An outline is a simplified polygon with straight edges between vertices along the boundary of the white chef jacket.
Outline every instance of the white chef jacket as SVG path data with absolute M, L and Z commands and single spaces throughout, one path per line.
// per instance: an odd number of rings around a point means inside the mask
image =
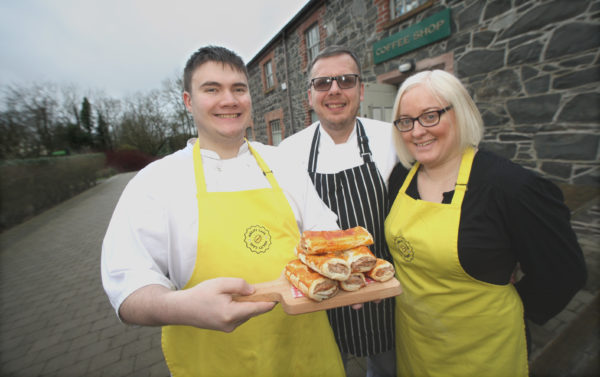
M 196 185 L 193 164 L 192 144 L 188 144 L 185 148 L 154 162 L 143 169 L 128 183 L 115 209 L 103 242 L 101 261 L 101 275 L 105 291 L 117 313 L 122 302 L 137 289 L 152 284 L 159 284 L 174 290 L 183 288 L 192 274 L 196 259 L 198 228 L 198 205 L 196 195 Z M 338 229 L 337 216 L 327 208 L 318 196 L 307 173 L 286 165 L 277 148 L 253 142 L 253 147 L 268 165 L 289 202 L 300 230 L 329 230 Z M 245 142 L 235 158 L 222 160 L 214 151 L 201 150 L 206 183 L 208 192 L 250 190 L 271 187 Z
M 328 133 L 321 126 L 321 134 L 316 173 L 332 174 L 364 164 L 359 148 L 355 126 L 346 143 L 336 144 Z M 392 170 L 398 161 L 393 139 L 392 127 L 390 123 L 364 118 L 358 118 L 361 122 L 369 140 L 369 144 L 373 159 L 386 185 Z M 315 122 L 305 129 L 285 138 L 279 145 L 286 157 L 288 162 L 294 161 L 299 164 L 302 170 L 307 171 L 311 145 L 315 130 L 319 122 Z

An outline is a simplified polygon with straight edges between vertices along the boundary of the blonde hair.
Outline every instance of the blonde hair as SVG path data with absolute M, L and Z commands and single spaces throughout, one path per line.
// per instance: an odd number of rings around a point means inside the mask
M 442 70 L 432 70 L 419 72 L 405 80 L 400 87 L 397 93 L 392 113 L 393 120 L 397 119 L 399 112 L 401 112 L 400 103 L 404 94 L 416 86 L 422 85 L 427 88 L 438 101 L 440 106 L 444 107 L 450 105 L 454 111 L 458 135 L 459 148 L 463 150 L 469 146 L 477 147 L 483 136 L 483 121 L 480 113 L 471 97 L 461 82 L 453 75 Z M 410 168 L 415 160 L 405 145 L 400 132 L 394 126 L 394 140 L 398 157 L 403 166 Z

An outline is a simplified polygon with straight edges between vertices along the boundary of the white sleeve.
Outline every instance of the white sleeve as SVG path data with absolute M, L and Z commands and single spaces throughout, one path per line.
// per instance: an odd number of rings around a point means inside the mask
M 174 285 L 168 278 L 168 242 L 166 210 L 156 197 L 149 193 L 138 173 L 127 186 L 121 196 L 112 217 L 102 245 L 101 266 L 102 283 L 112 305 L 118 313 L 119 307 L 126 298 L 137 289 L 152 284 L 159 284 L 171 289 L 175 289 Z
M 273 170 L 275 177 L 282 189 L 294 213 L 300 231 L 309 230 L 334 230 L 339 229 L 337 222 L 337 215 L 328 208 L 319 196 L 308 174 L 300 161 L 290 158 L 288 154 L 278 148 L 265 150 L 265 154 L 269 159 L 268 164 Z
M 309 176 L 305 171 L 298 169 L 297 174 L 303 188 L 304 193 L 289 193 L 284 190 L 297 220 L 298 226 L 301 232 L 308 230 L 335 230 L 339 229 L 337 222 L 337 215 L 326 206 L 319 196 Z

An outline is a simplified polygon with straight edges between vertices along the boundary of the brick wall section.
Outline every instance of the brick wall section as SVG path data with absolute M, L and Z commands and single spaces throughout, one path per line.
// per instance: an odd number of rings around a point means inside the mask
M 260 73 L 256 66 L 261 57 L 257 57 L 249 67 L 253 99 L 256 139 L 268 142 L 263 114 L 283 107 L 283 120 L 291 134 L 310 124 L 307 96 L 306 54 L 303 30 L 318 21 L 324 46 L 340 44 L 352 47 L 359 54 L 365 82 L 377 82 L 378 78 L 393 76 L 400 62 L 413 59 L 419 64 L 447 54 L 453 57 L 452 70 L 468 88 L 483 115 L 485 126 L 485 134 L 482 146 L 555 180 L 575 184 L 600 185 L 600 67 L 600 0 L 516 0 L 512 1 L 440 0 L 413 16 L 398 22 L 383 22 L 389 11 L 389 0 L 319 0 L 284 31 L 283 37 L 274 42 L 266 53 L 274 52 L 278 83 L 285 82 L 285 61 L 287 61 L 287 90 L 280 87 L 264 95 L 254 83 L 256 75 L 260 80 Z M 445 9 L 450 7 L 451 33 L 449 37 L 378 64 L 373 63 L 373 44 Z
M 377 9 L 376 32 L 379 33 L 384 31 L 386 25 L 390 20 L 390 9 L 389 5 L 390 1 L 388 0 L 373 0 L 374 5 Z
M 304 126 L 307 127 L 311 125 L 312 123 L 310 113 L 312 109 L 309 103 L 308 99 L 304 100 L 303 102 L 304 114 Z M 308 94 L 307 97 L 308 98 Z
M 283 45 L 276 45 L 265 53 L 256 64 L 248 66 L 249 82 L 253 103 L 253 125 L 251 134 L 253 139 L 268 144 L 269 140 L 269 135 L 265 118 L 265 114 L 278 109 L 287 108 L 287 98 L 286 91 L 281 89 L 281 83 L 286 83 L 285 76 L 285 67 L 283 49 Z M 275 86 L 273 90 L 264 91 L 265 86 L 264 84 L 263 65 L 268 59 L 272 59 L 273 70 L 274 74 Z M 283 118 L 282 123 L 289 124 Z

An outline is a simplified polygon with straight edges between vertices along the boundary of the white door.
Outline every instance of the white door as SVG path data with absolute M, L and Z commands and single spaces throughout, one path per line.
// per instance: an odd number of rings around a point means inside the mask
M 392 122 L 392 110 L 398 87 L 394 85 L 377 83 L 364 83 L 364 99 L 361 104 L 360 111 L 361 116 L 367 118 L 375 119 L 387 122 Z

